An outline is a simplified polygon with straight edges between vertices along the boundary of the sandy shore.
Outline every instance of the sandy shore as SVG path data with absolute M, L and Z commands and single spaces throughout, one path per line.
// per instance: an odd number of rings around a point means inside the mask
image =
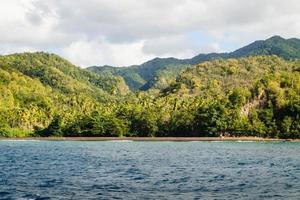
M 196 137 L 31 137 L 29 138 L 0 138 L 0 140 L 32 140 L 53 141 L 127 141 L 125 140 L 134 141 L 176 141 L 180 142 L 197 141 L 260 141 L 264 142 L 271 141 L 269 142 L 276 141 L 280 141 L 284 142 L 285 141 L 289 141 L 300 142 L 300 140 L 299 139 L 295 140 L 289 139 L 274 139 L 270 138 L 248 137 Z

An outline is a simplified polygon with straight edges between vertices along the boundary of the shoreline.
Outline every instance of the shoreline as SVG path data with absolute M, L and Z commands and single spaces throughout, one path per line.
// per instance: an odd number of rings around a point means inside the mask
M 0 141 L 24 141 L 22 140 L 29 141 L 33 141 L 31 140 L 38 141 L 142 141 L 140 142 L 147 141 L 158 141 L 156 142 L 164 141 L 183 142 L 200 141 L 204 141 L 211 142 L 216 141 L 223 142 L 221 141 L 246 142 L 251 142 L 249 141 L 258 142 L 300 142 L 300 139 L 282 139 L 270 138 L 248 137 L 26 137 L 24 138 L 0 138 Z

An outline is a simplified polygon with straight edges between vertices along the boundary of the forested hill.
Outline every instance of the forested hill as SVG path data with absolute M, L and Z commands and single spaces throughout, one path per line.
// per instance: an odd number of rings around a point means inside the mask
M 279 36 L 275 36 L 265 40 L 256 41 L 231 53 L 220 53 L 200 54 L 190 59 L 162 58 L 156 58 L 141 65 L 138 65 L 126 67 L 114 67 L 110 66 L 96 67 L 90 67 L 89 70 L 102 74 L 110 74 L 122 76 L 131 90 L 146 90 L 153 88 L 161 89 L 165 87 L 169 84 L 171 79 L 173 80 L 186 68 L 204 61 L 207 61 L 218 58 L 222 58 L 226 59 L 260 55 L 276 55 L 286 59 L 291 59 L 300 58 L 300 40 L 295 38 L 291 39 L 285 39 Z
M 76 119 L 83 114 L 89 114 L 93 110 L 102 102 L 111 101 L 116 97 L 128 93 L 128 88 L 121 77 L 107 76 L 101 76 L 75 66 L 56 55 L 45 53 L 24 53 L 4 56 L 0 56 L 0 136 L 23 136 L 48 126 L 54 116 L 59 115 L 63 117 L 66 123 Z
M 84 69 L 75 66 L 68 61 L 54 54 L 50 54 L 41 52 L 36 53 L 29 53 L 15 54 L 4 56 L 0 56 L 0 69 L 4 70 L 10 73 L 10 74 L 14 72 L 26 77 L 39 80 L 44 86 L 48 86 L 60 92 L 69 94 L 72 93 L 79 93 L 83 92 L 92 94 L 97 97 L 109 94 L 125 94 L 128 92 L 128 88 L 122 77 L 109 75 L 102 75 L 96 74 Z
M 221 59 L 211 59 L 218 54 L 202 55 L 200 64 L 192 65 L 196 61 L 178 60 L 173 58 L 152 60 L 141 66 L 136 66 L 125 68 L 115 73 L 110 72 L 98 74 L 75 66 L 66 60 L 54 54 L 42 53 L 25 53 L 0 56 L 0 136 L 10 137 L 33 136 L 218 136 L 222 134 L 228 134 L 234 136 L 250 136 L 292 138 L 300 138 L 300 62 L 297 58 L 297 49 L 299 41 L 295 39 L 285 40 L 279 37 L 274 37 L 268 40 L 256 42 L 230 54 L 221 54 Z M 130 79 L 144 84 L 143 91 L 130 92 L 124 80 Z M 257 54 L 277 54 L 282 56 L 257 56 Z M 119 70 L 106 65 L 105 71 Z M 156 88 L 156 92 L 152 92 L 149 88 Z M 242 57 L 237 59 L 229 57 Z
M 166 87 L 157 93 L 149 91 L 130 92 L 124 96 L 119 89 L 123 87 L 122 92 L 126 91 L 126 86 L 120 77 L 108 76 L 101 76 L 76 67 L 65 60 L 55 55 L 42 53 L 26 53 L 0 57 L 0 137 L 45 136 L 205 136 L 218 136 L 225 134 L 232 136 L 251 136 L 289 138 L 300 138 L 300 60 L 285 60 L 277 56 L 258 56 L 235 59 L 219 59 L 204 62 L 186 69 L 175 80 L 171 79 L 166 83 Z M 165 77 L 169 76 L 165 70 Z

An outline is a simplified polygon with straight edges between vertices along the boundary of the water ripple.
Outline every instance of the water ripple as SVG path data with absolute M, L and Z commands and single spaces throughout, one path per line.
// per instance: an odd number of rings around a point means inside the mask
M 36 200 L 41 199 L 299 199 L 300 193 L 300 143 L 265 143 L 253 142 L 249 143 L 223 142 L 214 143 L 210 142 L 105 142 L 68 142 L 24 141 L 20 142 L 10 141 L 1 141 L 0 146 L 0 199 L 22 199 L 27 200 L 32 199 Z

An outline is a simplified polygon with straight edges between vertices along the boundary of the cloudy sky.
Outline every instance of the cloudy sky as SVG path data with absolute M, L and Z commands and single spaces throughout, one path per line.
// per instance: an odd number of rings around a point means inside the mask
M 103 65 L 125 66 L 133 64 L 139 64 L 154 57 L 167 57 L 172 56 L 182 58 L 188 58 L 200 53 L 232 51 L 255 40 L 268 38 L 274 35 L 280 35 L 286 38 L 295 37 L 300 38 L 300 4 L 298 0 L 177 0 L 0 0 L 0 54 L 5 54 L 28 51 L 45 51 L 58 54 L 68 59 L 75 64 L 80 66 Z

